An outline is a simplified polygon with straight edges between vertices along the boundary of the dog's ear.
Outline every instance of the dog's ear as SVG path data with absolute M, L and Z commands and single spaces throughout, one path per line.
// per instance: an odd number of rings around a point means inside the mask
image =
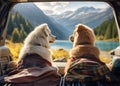
M 70 37 L 69 35 L 69 40 L 72 42 L 74 42 L 74 36 L 72 34 Z
M 50 33 L 49 28 L 47 24 L 44 25 L 43 33 L 44 33 L 46 37 L 49 36 Z
M 45 36 L 49 36 L 49 30 L 48 29 L 44 29 L 44 32 Z

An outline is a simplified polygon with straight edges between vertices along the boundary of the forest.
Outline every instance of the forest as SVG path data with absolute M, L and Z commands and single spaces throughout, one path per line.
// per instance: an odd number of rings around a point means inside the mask
M 116 25 L 115 20 L 116 19 L 112 18 L 110 19 L 105 21 L 97 27 L 94 29 L 94 30 L 97 40 L 109 40 L 113 41 L 118 40 L 118 34 Z
M 8 28 L 7 35 L 7 39 L 10 40 L 15 43 L 23 42 L 23 41 L 26 37 L 33 29 L 33 27 L 28 20 L 24 19 L 24 17 L 17 12 L 11 12 L 9 16 Z

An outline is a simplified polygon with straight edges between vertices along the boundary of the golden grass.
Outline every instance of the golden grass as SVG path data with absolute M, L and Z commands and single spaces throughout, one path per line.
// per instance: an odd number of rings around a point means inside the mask
M 17 61 L 18 59 L 19 54 L 21 49 L 23 45 L 23 43 L 14 43 L 10 41 L 7 40 L 6 42 L 6 46 L 8 46 L 12 55 L 13 59 L 13 60 Z
M 23 45 L 23 43 L 12 43 L 12 42 L 7 40 L 6 43 L 6 47 L 7 45 L 10 49 L 13 59 L 16 61 L 18 60 L 18 57 L 21 49 Z M 58 48 L 60 49 L 51 49 L 52 53 L 53 60 L 54 59 L 62 57 L 65 57 L 68 61 L 69 57 L 69 51 L 62 48 Z M 108 63 L 112 60 L 110 58 L 103 56 L 105 55 L 100 55 L 100 60 L 106 63 Z
M 111 58 L 100 55 L 100 60 L 103 62 L 107 63 L 111 62 L 112 59 Z
M 62 57 L 65 57 L 67 61 L 69 58 L 69 51 L 62 48 L 58 48 L 60 49 L 51 49 L 52 53 L 53 60 L 54 59 Z

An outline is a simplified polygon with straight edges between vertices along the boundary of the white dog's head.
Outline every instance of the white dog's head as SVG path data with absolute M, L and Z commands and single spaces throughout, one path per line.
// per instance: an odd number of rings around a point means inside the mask
M 54 42 L 56 37 L 53 35 L 52 35 L 51 31 L 48 26 L 47 24 L 43 24 L 41 25 L 36 28 L 35 29 L 36 34 L 38 34 L 38 36 L 42 37 L 46 39 L 48 39 L 46 40 L 50 43 L 53 43 Z
M 27 44 L 36 45 L 40 45 L 44 47 L 49 48 L 49 46 L 50 48 L 49 43 L 53 43 L 55 41 L 56 37 L 55 36 L 51 34 L 51 31 L 46 23 L 44 24 L 42 24 L 36 27 L 28 36 L 25 40 L 24 43 Z

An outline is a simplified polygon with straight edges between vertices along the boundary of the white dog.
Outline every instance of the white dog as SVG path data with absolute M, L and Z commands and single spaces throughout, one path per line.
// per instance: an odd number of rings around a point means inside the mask
M 20 53 L 19 59 L 22 59 L 23 58 L 25 54 L 33 54 L 31 53 L 37 54 L 44 58 L 46 60 L 50 62 L 52 62 L 51 57 L 51 53 L 49 49 L 50 47 L 49 43 L 53 43 L 54 42 L 56 37 L 52 35 L 50 30 L 47 24 L 41 24 L 41 25 L 35 28 L 27 37 L 24 42 L 24 45 Z
M 8 76 L 3 79 L 7 82 L 6 85 L 10 85 L 12 84 L 16 86 L 48 86 L 58 86 L 60 80 L 60 76 L 59 76 L 57 68 L 55 68 L 52 64 L 51 53 L 49 49 L 50 47 L 49 43 L 53 43 L 55 40 L 55 36 L 53 36 L 52 37 L 51 32 L 47 24 L 41 24 L 41 25 L 35 28 L 27 37 L 24 42 L 24 45 L 20 53 L 19 60 L 17 66 L 17 67 L 14 71 L 9 74 L 12 74 Z

